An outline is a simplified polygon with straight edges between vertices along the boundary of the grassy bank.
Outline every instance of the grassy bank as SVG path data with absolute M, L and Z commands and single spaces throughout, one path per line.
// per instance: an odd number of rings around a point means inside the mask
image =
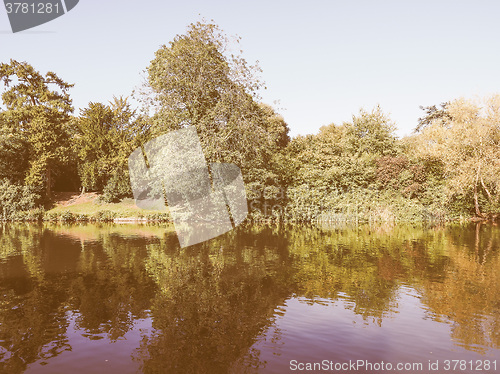
M 153 221 L 170 222 L 171 220 L 169 213 L 142 209 L 136 206 L 133 199 L 125 199 L 116 203 L 104 203 L 100 202 L 99 195 L 93 193 L 81 195 L 69 194 L 57 196 L 52 208 L 46 210 L 43 216 L 43 220 L 48 221 L 61 221 L 65 222 L 76 221 L 96 221 L 100 222 L 119 221 L 117 222 L 136 221 Z

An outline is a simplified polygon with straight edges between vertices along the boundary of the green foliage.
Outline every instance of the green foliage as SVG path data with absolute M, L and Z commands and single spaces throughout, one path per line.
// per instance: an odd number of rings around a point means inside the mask
M 39 207 L 40 208 L 31 209 L 26 212 L 26 216 L 24 220 L 26 221 L 33 222 L 38 222 L 43 220 L 45 211 L 44 210 L 43 208 Z
M 255 67 L 249 66 L 241 57 L 232 55 L 229 57 L 224 54 L 228 46 L 228 39 L 217 25 L 198 22 L 189 26 L 186 34 L 176 36 L 169 46 L 164 45 L 155 53 L 155 57 L 148 68 L 148 84 L 155 94 L 155 99 L 162 105 L 161 112 L 164 119 L 172 119 L 164 125 L 176 128 L 186 121 L 190 124 L 197 124 L 223 101 L 226 105 L 231 100 L 247 99 L 245 93 L 257 90 L 262 85 L 259 81 L 254 79 Z M 225 122 L 229 119 L 221 116 L 220 120 Z
M 34 209 L 39 198 L 39 197 L 30 186 L 24 186 L 13 184 L 7 179 L 2 179 L 0 182 L 0 204 L 1 220 L 12 220 L 16 219 L 19 212 L 26 211 Z
M 61 222 L 66 223 L 70 223 L 75 221 L 76 219 L 75 215 L 71 212 L 67 211 L 61 213 L 60 218 Z
M 73 85 L 66 83 L 53 72 L 49 72 L 44 76 L 27 63 L 11 60 L 9 64 L 0 63 L 0 79 L 6 87 L 2 95 L 3 102 L 6 107 L 6 111 L 0 113 L 0 124 L 15 136 L 19 136 L 26 140 L 29 145 L 29 166 L 25 180 L 26 184 L 32 186 L 46 197 L 50 198 L 53 184 L 52 172 L 68 160 L 69 140 L 66 127 L 70 114 L 73 110 L 68 92 Z
M 292 220 L 307 221 L 329 218 L 333 213 L 338 220 L 339 214 L 346 219 L 362 219 L 371 220 L 374 216 L 370 211 L 370 202 L 374 199 L 368 199 L 367 195 L 371 196 L 380 188 L 387 188 L 394 179 L 403 179 L 397 183 L 403 183 L 405 187 L 413 188 L 411 181 L 413 175 L 409 176 L 402 172 L 407 163 L 403 162 L 395 169 L 390 162 L 399 151 L 399 147 L 394 133 L 395 127 L 378 107 L 370 113 L 363 110 L 349 122 L 339 126 L 333 124 L 321 128 L 318 135 L 300 136 L 292 140 L 286 151 L 292 175 L 287 178 L 290 182 L 287 191 L 288 204 L 285 217 Z
M 117 201 L 122 198 L 131 196 L 131 191 L 127 165 L 127 159 L 130 152 L 140 144 L 144 131 L 141 117 L 136 115 L 136 111 L 131 108 L 126 98 L 115 98 L 109 106 L 99 103 L 89 103 L 89 107 L 81 111 L 81 115 L 73 123 L 73 147 L 78 160 L 78 168 L 82 186 L 86 190 L 103 191 L 103 201 L 110 202 Z
M 500 128 L 498 124 L 500 119 L 500 95 L 496 95 L 479 102 L 462 99 L 454 100 L 443 107 L 447 114 L 431 117 L 428 124 L 414 140 L 415 153 L 423 158 L 439 160 L 442 166 L 443 175 L 446 179 L 446 200 L 452 206 L 454 211 L 468 211 L 481 218 L 496 217 L 500 209 L 500 165 L 498 161 L 500 157 Z M 461 205 L 463 209 L 456 209 Z
M 383 155 L 393 155 L 397 152 L 395 132 L 396 127 L 382 111 L 380 107 L 376 107 L 371 113 L 361 110 L 358 116 L 353 116 L 352 122 L 344 124 L 347 150 L 350 154 L 359 155 L 365 153 Z
M 101 210 L 99 211 L 93 215 L 92 219 L 99 222 L 111 222 L 117 217 L 116 213 L 108 210 Z
M 22 184 L 24 181 L 26 173 L 29 167 L 29 144 L 21 134 L 11 133 L 8 129 L 3 129 L 3 131 L 0 135 L 0 179 L 6 178 L 13 183 Z
M 218 26 L 211 23 L 198 22 L 188 26 L 187 30 L 159 49 L 148 67 L 141 112 L 133 109 L 126 98 L 115 98 L 108 104 L 90 102 L 77 118 L 71 118 L 72 104 L 68 91 L 72 87 L 51 71 L 43 75 L 26 62 L 12 61 L 0 64 L 0 81 L 6 86 L 1 96 L 5 108 L 0 114 L 0 179 L 4 186 L 2 205 L 4 219 L 40 219 L 42 212 L 33 210 L 37 197 L 48 199 L 54 187 L 98 191 L 101 204 L 118 202 L 132 196 L 127 159 L 131 152 L 153 138 L 172 130 L 194 125 L 201 141 L 207 161 L 234 163 L 241 168 L 249 199 L 250 217 L 260 220 L 312 221 L 317 220 L 390 220 L 445 219 L 475 215 L 482 218 L 497 218 L 500 208 L 500 94 L 480 103 L 462 99 L 426 107 L 413 136 L 397 139 L 393 122 L 377 107 L 370 111 L 363 110 L 341 125 L 332 124 L 321 128 L 318 134 L 290 138 L 287 122 L 270 106 L 259 102 L 258 91 L 264 85 L 259 79 L 260 68 L 230 50 L 235 46 Z M 115 217 L 110 211 L 80 218 L 70 211 L 56 215 L 46 214 L 44 219 L 68 222 L 78 220 L 111 220 Z M 151 220 L 165 220 L 163 216 L 151 216 Z M 61 183 L 62 178 L 72 182 Z
M 192 124 L 196 128 L 208 162 L 224 162 L 233 163 L 241 168 L 245 183 L 263 186 L 270 185 L 278 187 L 284 184 L 279 154 L 289 141 L 287 124 L 271 107 L 257 102 L 257 91 L 263 84 L 255 77 L 261 70 L 256 66 L 251 66 L 240 56 L 227 53 L 230 48 L 228 39 L 219 27 L 213 24 L 202 23 L 190 24 L 185 35 L 177 35 L 169 45 L 163 45 L 156 53 L 147 70 L 148 78 L 147 87 L 150 95 L 146 97 L 147 102 L 152 104 L 149 109 L 154 112 L 152 120 L 151 137 Z
M 117 216 L 117 214 L 108 210 L 101 210 L 91 215 L 80 213 L 74 213 L 68 210 L 63 211 L 57 211 L 47 212 L 42 216 L 44 221 L 53 222 L 69 223 L 80 222 L 112 222 Z
M 46 212 L 44 216 L 44 221 L 55 222 L 57 222 L 58 221 L 61 214 L 60 212 Z
M 448 121 L 452 119 L 452 117 L 448 109 L 450 102 L 442 102 L 439 108 L 435 105 L 425 107 L 420 105 L 420 109 L 425 111 L 425 116 L 419 118 L 417 127 L 415 128 L 415 132 L 419 132 L 437 121 Z
M 113 142 L 113 131 L 115 131 L 113 124 L 114 120 L 112 110 L 107 106 L 100 103 L 94 103 L 90 102 L 88 108 L 82 110 L 80 116 L 76 121 L 76 129 L 73 143 L 78 157 L 80 161 L 79 166 L 80 177 L 83 187 L 88 190 L 102 189 L 106 177 L 109 171 L 109 160 L 115 152 L 115 148 Z
M 144 218 L 146 218 L 148 222 L 173 222 L 169 213 L 152 213 L 154 214 L 149 214 Z
M 88 222 L 90 219 L 88 215 L 86 214 L 76 214 L 75 216 L 75 220 L 78 222 Z
M 110 203 L 113 202 L 117 202 L 126 197 L 132 196 L 132 192 L 130 184 L 129 172 L 125 167 L 121 167 L 113 173 L 103 189 L 103 193 L 101 197 L 101 201 Z

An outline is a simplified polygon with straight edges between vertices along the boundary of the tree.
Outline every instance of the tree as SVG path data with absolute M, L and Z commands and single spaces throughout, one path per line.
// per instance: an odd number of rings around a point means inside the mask
M 169 120 L 161 125 L 176 128 L 185 124 L 196 125 L 224 99 L 247 99 L 246 94 L 255 92 L 262 84 L 254 78 L 257 68 L 253 66 L 248 66 L 245 60 L 240 57 L 232 55 L 228 58 L 225 54 L 228 48 L 229 40 L 217 25 L 198 22 L 189 26 L 186 35 L 177 35 L 169 46 L 164 45 L 155 53 L 155 57 L 148 68 L 148 85 L 154 94 L 154 99 L 159 106 L 162 121 Z
M 291 142 L 288 149 L 289 157 L 297 161 L 296 169 L 298 170 L 296 183 L 306 183 L 311 187 L 323 187 L 325 191 L 340 190 L 344 191 L 367 186 L 374 181 L 375 174 L 376 160 L 382 156 L 396 154 L 397 150 L 396 139 L 393 132 L 395 128 L 381 111 L 379 107 L 370 113 L 361 110 L 359 116 L 353 116 L 352 122 L 347 122 L 340 126 L 333 124 L 322 127 L 317 135 L 312 135 L 305 137 L 297 137 Z
M 68 152 L 68 138 L 66 130 L 67 123 L 73 110 L 72 103 L 68 91 L 73 85 L 65 82 L 53 72 L 48 72 L 44 76 L 27 63 L 10 59 L 10 63 L 0 63 L 0 79 L 7 89 L 2 93 L 2 100 L 7 109 L 0 113 L 0 122 L 14 135 L 26 139 L 29 145 L 29 167 L 25 177 L 25 183 L 33 186 L 40 191 L 45 190 L 45 198 L 50 198 L 53 181 L 52 171 L 67 160 Z
M 289 130 L 285 121 L 272 107 L 259 102 L 258 91 L 263 85 L 257 77 L 260 70 L 256 65 L 250 65 L 240 55 L 230 54 L 230 40 L 216 24 L 198 22 L 188 26 L 187 32 L 182 35 L 177 35 L 169 45 L 164 45 L 155 53 L 155 57 L 147 69 L 148 109 L 153 112 L 150 136 L 154 136 L 188 126 L 195 126 L 208 162 L 220 162 L 233 163 L 240 167 L 247 189 L 248 195 L 257 195 L 259 200 L 263 200 L 264 190 L 269 193 L 269 203 L 283 202 L 286 178 L 283 163 L 282 152 L 290 140 L 288 134 Z
M 431 156 L 439 158 L 444 163 L 444 171 L 447 178 L 448 193 L 450 198 L 461 196 L 465 197 L 470 196 L 473 202 L 473 210 L 478 217 L 486 217 L 485 210 L 491 213 L 497 212 L 500 206 L 500 94 L 486 99 L 481 103 L 476 103 L 470 100 L 458 99 L 446 106 L 449 115 L 433 119 L 417 138 L 418 142 L 417 149 L 422 156 Z
M 288 128 L 283 119 L 276 114 L 272 108 L 258 103 L 257 91 L 263 85 L 255 76 L 260 71 L 258 67 L 249 65 L 242 57 L 229 53 L 229 40 L 217 25 L 199 22 L 189 26 L 186 34 L 176 36 L 168 46 L 164 45 L 155 53 L 155 57 L 147 69 L 148 76 L 147 87 L 150 92 L 148 99 L 154 110 L 152 136 L 191 125 L 195 126 L 202 143 L 208 162 L 231 162 L 237 164 L 242 170 L 246 183 L 251 180 L 255 170 L 268 170 L 268 165 L 274 154 L 288 143 Z M 259 183 L 264 183 L 266 178 L 260 178 Z
M 83 191 L 88 190 L 100 191 L 105 193 L 105 200 L 115 200 L 131 194 L 127 165 L 127 159 L 129 155 L 140 143 L 141 138 L 144 134 L 141 118 L 136 115 L 136 111 L 132 109 L 126 98 L 115 98 L 108 105 L 90 102 L 88 107 L 82 110 L 79 118 L 75 119 L 72 128 L 72 140 L 75 153 L 78 159 L 78 169 Z
M 414 130 L 414 132 L 420 132 L 426 127 L 430 125 L 437 120 L 451 120 L 452 118 L 448 110 L 448 106 L 451 102 L 442 102 L 439 108 L 435 105 L 425 107 L 423 106 L 418 107 L 426 112 L 425 116 L 419 118 L 417 127 Z
M 361 109 L 358 116 L 353 116 L 352 122 L 343 124 L 346 130 L 347 144 L 349 151 L 357 155 L 366 154 L 376 154 L 381 156 L 388 155 L 394 155 L 397 151 L 396 142 L 396 138 L 394 134 L 396 127 L 390 120 L 387 115 L 384 114 L 379 106 L 378 106 L 370 112 Z
M 322 213 L 339 212 L 347 214 L 357 214 L 363 209 L 368 212 L 375 204 L 374 200 L 379 198 L 376 194 L 379 188 L 377 179 L 378 159 L 385 157 L 395 157 L 401 150 L 394 134 L 395 126 L 378 106 L 370 112 L 362 110 L 349 121 L 339 125 L 332 124 L 322 127 L 317 135 L 300 136 L 292 140 L 287 148 L 287 154 L 293 174 L 287 194 L 289 198 L 288 208 L 294 218 L 301 220 L 317 219 Z M 383 203 L 390 204 L 389 199 Z
M 90 102 L 88 107 L 82 110 L 79 118 L 75 121 L 77 129 L 76 134 L 73 139 L 76 148 L 76 152 L 79 159 L 79 173 L 83 189 L 92 190 L 102 189 L 109 172 L 109 158 L 114 152 L 113 135 L 111 134 L 113 130 L 113 114 L 110 108 L 103 104 Z

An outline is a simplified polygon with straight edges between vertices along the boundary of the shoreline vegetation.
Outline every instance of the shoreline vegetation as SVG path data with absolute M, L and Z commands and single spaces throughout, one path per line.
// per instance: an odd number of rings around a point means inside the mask
M 163 212 L 144 210 L 135 206 L 134 199 L 126 198 L 119 202 L 107 203 L 102 201 L 102 195 L 91 193 L 82 194 L 74 193 L 61 193 L 55 196 L 71 196 L 70 199 L 54 201 L 47 210 L 40 208 L 17 212 L 9 218 L 0 219 L 1 222 L 26 222 L 37 223 L 41 222 L 56 223 L 106 223 L 129 224 L 174 223 L 168 211 Z M 292 218 L 287 219 L 276 215 L 264 217 L 259 211 L 248 214 L 249 222 L 261 224 L 276 224 L 280 223 L 291 224 L 297 223 L 320 224 L 355 224 L 378 223 L 418 223 L 439 224 L 447 222 L 452 223 L 462 223 L 496 221 L 498 216 L 476 217 L 472 216 L 446 217 L 440 217 L 429 214 L 420 218 L 418 216 L 411 219 L 405 219 L 388 212 L 386 207 L 385 210 L 378 211 L 367 217 L 361 215 L 336 213 L 319 215 L 316 219 L 304 220 L 300 221 Z
M 215 23 L 197 22 L 155 52 L 146 71 L 144 84 L 133 93 L 134 105 L 126 97 L 115 97 L 108 103 L 91 102 L 75 115 L 70 92 L 74 84 L 66 82 L 54 72 L 41 73 L 28 63 L 14 60 L 0 63 L 0 221 L 116 222 L 171 222 L 169 212 L 141 211 L 133 203 L 127 159 L 132 152 L 160 135 L 189 126 L 195 127 L 208 163 L 231 163 L 240 167 L 246 188 L 250 222 L 398 222 L 495 221 L 500 213 L 500 94 L 479 100 L 455 99 L 436 105 L 421 107 L 424 112 L 411 136 L 396 137 L 396 124 L 378 106 L 370 110 L 361 109 L 350 121 L 323 126 L 317 134 L 290 137 L 288 124 L 274 108 L 262 102 L 258 92 L 266 86 L 259 78 L 261 71 L 258 65 L 251 65 L 239 54 L 231 54 L 234 42 Z M 63 205 L 56 202 L 61 191 L 77 191 Z

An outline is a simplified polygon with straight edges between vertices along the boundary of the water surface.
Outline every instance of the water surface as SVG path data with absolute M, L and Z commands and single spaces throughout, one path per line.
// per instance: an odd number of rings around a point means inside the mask
M 470 373 L 485 372 L 500 373 L 500 230 L 496 225 L 477 225 L 426 228 L 409 226 L 362 226 L 351 228 L 325 227 L 273 227 L 248 225 L 205 243 L 181 249 L 172 226 L 96 225 L 3 225 L 0 231 L 0 373 L 284 373 L 316 363 L 338 364 L 360 360 L 368 363 L 421 364 L 410 371 L 393 368 L 392 372 L 437 372 L 428 368 L 430 363 L 439 365 L 439 372 Z M 446 360 L 464 360 L 454 370 L 446 370 Z M 358 367 L 357 372 L 386 372 L 375 368 Z

